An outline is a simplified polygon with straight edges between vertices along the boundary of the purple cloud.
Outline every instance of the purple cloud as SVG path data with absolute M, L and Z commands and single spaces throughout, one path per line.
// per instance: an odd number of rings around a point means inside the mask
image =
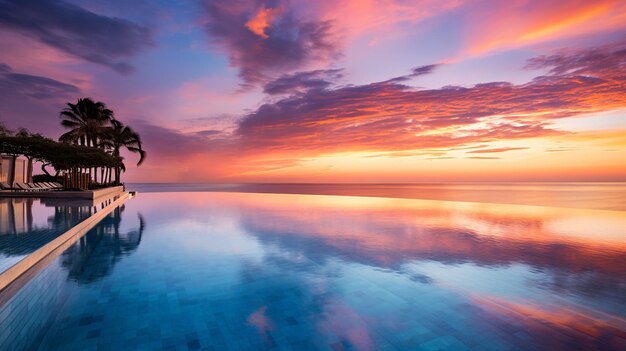
M 264 85 L 264 93 L 271 95 L 279 95 L 281 94 L 292 95 L 296 93 L 303 93 L 312 90 L 326 89 L 343 76 L 341 69 L 333 69 L 331 70 L 316 70 L 283 75 L 277 79 L 269 82 Z
M 56 80 L 41 76 L 18 73 L 13 72 L 10 66 L 0 63 L 0 94 L 4 96 L 11 94 L 17 94 L 38 99 L 57 99 L 61 97 L 70 97 L 80 92 L 79 88 L 73 85 L 60 82 Z
M 604 74 L 611 74 L 618 70 L 626 71 L 626 39 L 619 42 L 589 50 L 564 50 L 552 55 L 544 55 L 528 60 L 525 69 L 549 69 L 549 73 L 553 75 L 587 75 L 596 76 Z
M 0 29 L 4 29 L 5 34 L 9 31 L 15 31 L 71 55 L 91 62 L 109 67 L 122 74 L 129 74 L 133 68 L 125 59 L 139 52 L 146 47 L 152 45 L 151 32 L 148 28 L 136 24 L 121 18 L 103 16 L 63 1 L 41 0 L 2 0 L 0 4 Z
M 332 34 L 330 21 L 310 20 L 299 18 L 291 8 L 289 1 L 233 0 L 207 0 L 203 2 L 206 15 L 205 27 L 214 44 L 222 48 L 228 53 L 231 65 L 237 68 L 246 88 L 268 80 L 276 73 L 280 74 L 300 68 L 313 61 L 331 59 L 338 55 L 337 43 Z
M 404 82 L 416 77 L 424 75 L 430 74 L 441 64 L 432 64 L 413 68 L 410 74 L 397 77 L 388 80 L 385 82 L 392 83 L 399 83 Z

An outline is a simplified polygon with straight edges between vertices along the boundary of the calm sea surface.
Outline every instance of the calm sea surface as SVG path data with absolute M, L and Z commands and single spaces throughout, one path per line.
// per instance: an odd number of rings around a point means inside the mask
M 186 183 L 129 183 L 128 189 L 143 192 L 177 192 L 220 191 L 266 193 L 338 195 L 425 199 L 439 200 L 531 205 L 626 211 L 626 183 L 619 183 L 456 183 L 436 184 L 432 183 L 412 184 L 283 184 L 276 183 L 218 184 Z

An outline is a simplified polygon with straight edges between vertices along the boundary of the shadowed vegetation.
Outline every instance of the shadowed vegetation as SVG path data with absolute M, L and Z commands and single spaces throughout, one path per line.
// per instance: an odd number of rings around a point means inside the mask
M 121 184 L 121 173 L 126 170 L 121 153 L 123 149 L 139 155 L 138 165 L 142 164 L 146 156 L 139 134 L 115 118 L 112 110 L 108 109 L 103 102 L 96 102 L 89 98 L 83 98 L 74 103 L 67 103 L 67 107 L 60 112 L 61 123 L 68 131 L 61 135 L 58 142 L 38 134 L 31 133 L 25 129 L 13 132 L 0 123 L 0 153 L 11 156 L 14 160 L 21 155 L 28 159 L 28 166 L 31 173 L 33 162 L 40 162 L 42 171 L 49 177 L 56 178 L 60 176 L 70 179 L 66 184 L 67 189 L 85 189 L 84 182 L 90 188 Z M 80 185 L 76 184 L 76 178 L 86 179 Z M 55 169 L 55 175 L 51 174 L 47 168 L 49 166 Z
M 93 100 L 89 98 L 81 98 L 75 104 L 67 102 L 67 107 L 60 112 L 62 126 L 70 130 L 60 137 L 59 141 L 100 149 L 115 157 L 121 157 L 120 152 L 125 147 L 129 152 L 139 154 L 138 166 L 144 161 L 146 154 L 142 147 L 141 139 L 138 133 L 115 118 L 113 111 L 107 108 L 103 102 Z M 123 163 L 119 166 L 104 168 L 100 167 L 99 182 L 103 184 L 120 184 L 121 172 L 126 169 Z M 89 168 L 88 173 L 97 183 L 98 177 L 98 170 Z M 114 171 L 114 179 L 111 179 L 111 171 Z

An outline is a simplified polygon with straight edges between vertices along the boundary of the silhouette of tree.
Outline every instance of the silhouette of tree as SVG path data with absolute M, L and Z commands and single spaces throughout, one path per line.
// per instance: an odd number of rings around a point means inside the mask
M 107 108 L 105 104 L 101 102 L 95 102 L 89 98 L 78 99 L 77 104 L 68 103 L 66 108 L 61 111 L 60 115 L 62 119 L 61 125 L 70 130 L 62 135 L 59 140 L 73 143 L 85 146 L 97 147 L 104 129 L 110 122 L 113 118 L 113 111 Z
M 62 267 L 68 270 L 68 279 L 81 284 L 88 284 L 97 281 L 110 274 L 117 263 L 123 258 L 132 254 L 139 246 L 145 226 L 145 221 L 142 215 L 138 214 L 139 227 L 124 233 L 119 230 L 125 206 L 123 205 L 114 210 L 110 215 L 106 217 L 86 235 L 62 254 L 61 261 Z
M 142 164 L 146 156 L 146 152 L 143 150 L 141 140 L 139 134 L 138 134 L 128 126 L 126 126 L 120 121 L 113 119 L 111 122 L 112 126 L 105 129 L 103 133 L 103 141 L 100 145 L 111 151 L 113 156 L 119 157 L 121 148 L 126 148 L 128 151 L 139 154 L 139 159 L 137 163 L 138 166 Z M 121 169 L 117 166 L 116 171 L 115 183 L 119 185 L 120 177 L 120 173 Z
M 133 153 L 139 153 L 139 160 L 137 165 L 141 165 L 145 158 L 146 154 L 142 147 L 140 136 L 134 130 L 115 119 L 113 111 L 107 108 L 103 102 L 95 102 L 89 98 L 78 99 L 76 104 L 68 103 L 66 108 L 61 111 L 60 115 L 62 119 L 61 124 L 70 130 L 60 137 L 60 141 L 91 147 L 96 147 L 107 151 L 113 156 L 121 159 L 120 150 L 124 148 Z M 123 163 L 112 168 L 100 168 L 100 183 L 109 183 L 111 178 L 111 169 L 115 169 L 115 184 L 120 184 L 120 173 L 126 169 Z M 94 180 L 97 181 L 98 175 L 97 169 L 93 169 Z M 91 179 L 92 169 L 88 169 Z

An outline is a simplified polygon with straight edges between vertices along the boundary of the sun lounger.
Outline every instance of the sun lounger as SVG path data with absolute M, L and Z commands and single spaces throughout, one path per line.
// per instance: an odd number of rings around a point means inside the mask
M 14 190 L 31 191 L 30 187 L 29 187 L 25 184 L 17 182 L 14 182 L 13 186 L 14 188 Z
M 52 182 L 43 182 L 49 189 L 54 190 L 58 190 L 62 188 L 59 183 L 58 185 Z
M 46 191 L 51 190 L 50 188 L 40 185 L 39 185 L 35 183 L 26 183 L 27 185 L 36 191 Z
M 0 188 L 3 190 L 13 190 L 15 189 L 6 182 L 0 182 Z
M 38 183 L 34 183 L 30 182 L 32 183 L 26 183 L 30 188 L 35 190 L 36 191 L 42 191 L 51 190 L 50 188 L 42 185 Z
M 25 183 L 21 182 L 15 182 L 14 185 L 17 188 L 25 191 L 34 192 L 40 191 L 44 190 L 44 189 L 33 187 L 32 187 Z
M 38 183 L 34 183 L 34 187 L 35 186 L 39 188 L 48 190 L 52 190 L 52 187 L 43 182 L 36 182 Z

